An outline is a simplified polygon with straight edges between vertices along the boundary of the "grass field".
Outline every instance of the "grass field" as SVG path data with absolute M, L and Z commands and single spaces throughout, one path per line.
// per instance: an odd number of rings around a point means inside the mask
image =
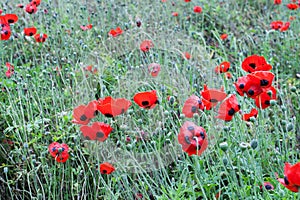
M 155 0 L 97 0 L 42 0 L 35 13 L 25 12 L 26 6 L 39 1 L 23 2 L 12 0 L 0 2 L 1 17 L 0 63 L 1 67 L 0 80 L 0 199 L 156 199 L 161 200 L 198 199 L 299 199 L 300 171 L 298 165 L 288 174 L 285 162 L 294 165 L 300 162 L 300 20 L 299 9 L 291 10 L 286 6 L 291 3 L 300 3 L 284 0 L 278 5 L 272 0 L 230 0 L 226 1 L 182 0 L 167 1 Z M 253 99 L 239 95 L 234 85 L 238 78 L 250 74 L 241 68 L 245 59 L 252 55 L 263 56 L 275 77 L 272 83 L 277 96 L 269 101 L 270 106 L 264 109 L 257 107 Z M 95 122 L 104 122 L 113 129 L 105 141 L 87 140 L 81 124 L 74 123 L 74 111 L 79 106 L 108 96 L 130 100 L 132 104 L 112 118 L 99 113 L 91 118 L 89 125 Z M 183 112 L 186 101 L 193 93 L 205 102 L 202 92 L 205 84 L 210 88 L 219 89 L 223 87 L 227 97 L 234 93 L 240 107 L 236 110 L 232 119 L 225 121 L 216 117 L 222 110 L 221 103 L 211 109 L 201 109 L 189 118 Z M 202 147 L 201 155 L 189 155 L 177 138 L 184 130 L 184 122 L 191 122 L 204 129 L 206 133 L 205 137 L 194 136 L 192 142 L 198 142 L 196 152 Z M 154 102 L 153 107 L 143 108 L 134 101 L 134 94 L 156 90 L 158 103 Z M 37 38 L 41 40 L 44 32 L 48 36 L 44 42 L 37 42 L 34 36 L 25 36 L 22 29 L 34 26 L 37 30 Z M 291 23 L 285 31 L 275 30 L 270 24 L 279 20 Z M 214 68 L 224 61 L 230 62 L 229 73 L 216 73 Z M 151 63 L 158 63 L 161 67 L 156 77 L 150 75 L 148 67 Z M 242 120 L 242 114 L 248 113 L 253 108 L 258 109 L 258 115 L 247 121 Z M 108 175 L 100 169 L 100 165 L 107 162 L 113 165 L 114 171 Z M 47 147 L 53 142 L 66 143 L 69 148 L 52 149 Z M 8 23 L 4 15 L 9 13 L 18 15 L 16 23 Z M 9 27 L 12 36 L 4 41 L 4 32 Z M 111 29 L 122 28 L 122 33 L 112 36 Z M 143 52 L 140 45 L 145 40 L 151 41 Z M 60 155 L 66 158 L 66 162 L 56 162 Z M 193 11 L 195 6 L 201 6 L 200 12 Z M 95 129 L 87 128 L 89 137 Z M 267 98 L 271 98 L 274 93 L 267 91 Z M 190 145 L 189 139 L 184 135 L 184 141 Z M 208 147 L 204 148 L 203 140 L 208 142 Z M 24 8 L 19 8 L 18 3 L 24 4 Z M 9 62 L 14 68 L 6 67 Z M 267 183 L 273 187 L 263 187 Z M 292 192 L 289 185 L 297 191 Z M 222 39 L 221 34 L 228 34 Z

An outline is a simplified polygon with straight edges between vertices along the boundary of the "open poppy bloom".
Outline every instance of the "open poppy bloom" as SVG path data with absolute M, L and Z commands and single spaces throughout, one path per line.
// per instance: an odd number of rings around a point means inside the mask
M 177 17 L 179 15 L 178 12 L 172 12 L 172 16 Z
M 261 85 L 261 79 L 251 73 L 251 74 L 246 75 L 248 76 L 239 77 L 236 83 L 234 83 L 235 86 L 237 91 L 240 96 L 244 96 L 244 93 L 246 93 L 248 97 L 254 98 L 258 95 L 263 92 Z
M 109 35 L 111 35 L 113 37 L 117 37 L 117 36 L 122 34 L 123 32 L 123 30 L 119 27 L 118 26 L 115 30 L 113 29 L 109 31 Z
M 285 22 L 284 27 L 283 25 L 280 29 L 281 32 L 287 31 L 288 30 L 290 26 L 290 22 Z
M 7 62 L 6 64 L 7 70 L 5 74 L 7 78 L 10 78 L 14 72 L 14 66 Z
M 90 101 L 87 106 L 85 105 L 81 105 L 77 107 L 73 110 L 73 117 L 75 119 L 71 121 L 74 123 L 75 123 L 83 125 L 87 125 L 91 119 L 95 117 L 97 109 L 97 102 L 95 101 Z
M 95 122 L 90 126 L 85 125 L 80 127 L 80 129 L 85 139 L 90 140 L 96 140 L 102 142 L 106 140 L 113 129 L 112 130 L 111 126 L 102 122 Z
M 44 41 L 48 38 L 47 34 L 41 34 L 43 33 L 39 34 L 35 34 L 34 37 L 36 41 L 37 42 L 41 43 L 46 42 Z
M 153 48 L 154 46 L 153 42 L 150 40 L 144 40 L 140 45 L 140 50 L 144 52 L 146 52 L 150 50 L 150 48 Z
M 80 28 L 84 31 L 89 30 L 93 27 L 92 24 L 91 24 L 84 26 L 85 25 L 81 25 Z
M 156 90 L 152 90 L 152 91 L 141 92 L 134 95 L 133 99 L 135 103 L 141 107 L 142 108 L 147 109 L 151 109 L 153 108 L 159 103 L 157 95 Z
M 240 109 L 240 105 L 239 105 L 237 100 L 236 95 L 232 94 L 224 100 L 221 104 L 218 111 L 218 115 L 215 117 L 221 119 L 225 121 L 231 121 L 235 113 L 239 111 Z
M 2 30 L 1 28 L 0 35 L 0 40 L 8 40 L 10 38 L 11 34 L 11 30 L 9 24 L 1 24 Z
M 281 4 L 282 2 L 282 0 L 274 0 L 274 4 L 277 5 Z
M 254 77 L 259 78 L 260 82 L 260 86 L 264 88 L 267 88 L 271 86 L 272 84 L 272 82 L 275 76 L 272 72 L 266 71 L 257 71 L 247 75 L 250 79 L 252 79 L 250 78 L 254 76 Z
M 299 9 L 298 8 L 299 6 L 298 5 L 294 3 L 291 3 L 286 5 L 288 9 L 293 10 Z
M 245 71 L 250 73 L 256 71 L 268 71 L 272 69 L 272 66 L 268 64 L 263 56 L 254 55 L 246 57 L 242 63 L 242 69 Z
M 18 21 L 18 16 L 15 14 L 6 14 L 2 16 L 0 16 L 0 23 L 3 24 L 12 24 Z
M 194 155 L 200 155 L 204 152 L 208 145 L 208 142 L 206 132 L 204 128 L 200 126 L 195 125 L 193 122 L 187 121 L 186 121 L 180 129 L 180 131 L 178 135 L 178 140 L 179 142 L 182 146 L 182 150 L 187 153 L 188 153 L 189 156 Z
M 270 25 L 271 29 L 278 30 L 283 26 L 283 22 L 281 21 L 273 21 L 273 23 L 272 21 Z
M 218 103 L 219 102 L 225 99 L 227 95 L 224 91 L 224 90 L 223 86 L 221 89 L 208 89 L 207 85 L 205 83 L 204 85 L 204 89 L 201 91 L 202 101 L 204 104 L 206 109 L 209 110 L 213 107 L 215 107 Z
M 194 114 L 199 112 L 199 109 L 204 110 L 204 105 L 199 97 L 193 94 L 186 100 L 183 107 L 182 112 L 187 118 L 192 118 Z
M 100 164 L 100 173 L 103 174 L 110 174 L 115 171 L 115 170 L 114 166 L 107 162 Z
M 157 77 L 159 73 L 161 68 L 160 64 L 156 63 L 152 63 L 148 65 L 148 70 L 152 77 Z
M 193 10 L 194 10 L 195 13 L 201 13 L 202 12 L 202 8 L 199 6 L 195 6 Z
M 264 182 L 263 185 L 260 186 L 261 191 L 263 187 L 267 190 L 274 190 L 274 186 L 269 182 Z
M 56 161 L 60 163 L 60 162 L 62 163 L 66 162 L 69 157 L 68 151 L 69 149 L 68 145 L 64 143 L 61 144 L 57 142 L 55 142 L 51 143 L 48 147 L 48 151 L 49 151 L 51 156 L 55 158 Z
M 32 36 L 36 34 L 37 30 L 35 27 L 31 27 L 27 28 L 24 28 L 24 34 L 27 36 Z
M 122 114 L 126 112 L 131 105 L 131 101 L 128 100 L 124 98 L 117 98 L 115 99 L 110 96 L 107 97 L 98 99 L 97 106 L 97 110 L 107 117 L 115 117 Z
M 270 106 L 271 105 L 270 102 L 272 100 L 276 100 L 276 93 L 277 93 L 276 89 L 272 86 L 268 87 L 270 88 L 263 88 L 263 92 L 255 98 L 255 103 L 258 108 L 264 109 Z M 269 94 L 270 93 L 272 94 Z
M 220 65 L 215 67 L 215 73 L 224 73 L 228 71 L 230 67 L 230 63 L 227 61 L 225 61 L 220 64 Z
M 278 176 L 276 173 L 277 179 L 282 185 L 288 189 L 293 192 L 297 192 L 299 191 L 300 183 L 300 172 L 299 174 L 300 168 L 300 162 L 299 162 L 294 165 L 292 165 L 289 163 L 285 163 L 284 170 L 284 178 L 278 178 Z
M 25 7 L 25 11 L 30 14 L 33 14 L 37 12 L 37 10 L 38 10 L 36 5 L 34 4 L 29 3 L 29 5 L 28 3 Z
M 258 110 L 254 108 L 252 109 L 251 109 L 250 113 L 243 114 L 242 119 L 242 120 L 246 121 L 250 121 L 251 116 L 252 117 L 256 118 L 258 114 Z
M 220 35 L 220 39 L 222 40 L 226 40 L 228 38 L 228 34 L 227 34 L 223 33 L 225 34 Z

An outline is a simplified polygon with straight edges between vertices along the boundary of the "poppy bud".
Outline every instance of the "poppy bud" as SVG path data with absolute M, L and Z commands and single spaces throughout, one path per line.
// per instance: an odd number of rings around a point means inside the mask
M 258 141 L 255 139 L 253 139 L 250 143 L 250 145 L 252 149 L 256 149 L 258 145 Z
M 199 118 L 199 114 L 198 113 L 194 113 L 193 116 L 194 119 L 198 119 Z
M 28 148 L 28 143 L 25 143 L 23 144 L 24 148 Z
M 230 128 L 226 126 L 222 129 L 226 132 L 230 130 Z
M 291 89 L 292 92 L 296 92 L 297 88 L 294 86 L 292 86 Z
M 256 120 L 256 118 L 254 117 L 250 117 L 250 121 L 253 122 L 257 121 Z
M 228 164 L 228 160 L 225 156 L 222 160 L 224 165 L 226 166 Z
M 250 144 L 249 143 L 241 142 L 239 146 L 240 146 L 241 150 L 245 150 L 250 147 Z
M 166 109 L 166 111 L 164 111 L 164 115 L 167 116 L 169 115 L 169 113 Z
M 180 114 L 180 119 L 184 119 L 185 117 L 185 115 L 184 114 Z
M 288 125 L 287 123 L 286 130 L 289 131 L 293 130 L 294 127 L 292 123 L 289 123 Z
M 276 100 L 271 100 L 270 103 L 271 107 L 272 106 L 276 105 Z
M 286 125 L 287 124 L 286 120 L 282 120 L 281 123 L 282 125 Z
M 3 170 L 5 174 L 8 173 L 8 168 L 6 167 L 5 166 Z
M 225 153 L 227 151 L 228 147 L 228 143 L 227 142 L 223 142 L 219 144 L 219 145 L 222 151 L 223 150 Z
M 271 97 L 272 97 L 272 93 L 273 94 L 271 90 L 267 91 L 267 94 Z

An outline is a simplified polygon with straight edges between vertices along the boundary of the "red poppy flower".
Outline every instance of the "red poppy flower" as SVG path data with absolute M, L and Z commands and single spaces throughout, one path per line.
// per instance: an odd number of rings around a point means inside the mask
M 206 109 L 209 110 L 217 105 L 217 103 L 225 99 L 227 95 L 226 94 L 223 87 L 220 89 L 208 89 L 207 85 L 205 83 L 203 91 L 201 91 L 202 100 L 204 104 Z
M 293 10 L 294 10 L 298 9 L 298 5 L 294 3 L 291 3 L 286 5 L 288 9 Z
M 49 151 L 51 156 L 54 157 L 57 162 L 62 162 L 62 163 L 66 162 L 69 157 L 68 151 L 69 149 L 68 145 L 64 143 L 61 144 L 57 142 L 55 142 L 51 143 L 48 147 L 48 151 Z
M 218 67 L 217 65 L 215 68 L 215 72 L 218 73 L 224 73 L 228 71 L 230 67 L 230 63 L 227 61 L 222 62 Z
M 262 85 L 266 83 L 266 81 L 261 81 L 261 79 L 251 73 L 251 74 L 246 75 L 248 76 L 239 77 L 236 83 L 234 83 L 237 91 L 240 96 L 244 96 L 244 93 L 246 93 L 248 97 L 255 98 L 255 97 L 263 92 L 261 85 L 262 83 Z
M 11 34 L 11 30 L 9 24 L 0 24 L 2 28 L 0 32 L 0 39 L 3 40 L 8 40 L 10 38 Z
M 229 37 L 228 36 L 227 34 L 223 34 L 221 35 L 220 36 L 221 40 L 225 40 Z
M 41 2 L 41 0 L 33 0 L 29 3 L 33 5 L 39 6 Z
M 37 42 L 41 43 L 46 42 L 44 41 L 48 38 L 47 34 L 41 34 L 43 33 L 39 34 L 35 34 L 34 37 L 36 41 Z
M 271 72 L 267 71 L 257 71 L 247 75 L 250 79 L 251 80 L 251 77 L 256 76 L 254 77 L 259 78 L 260 82 L 260 86 L 266 88 L 270 87 L 272 85 L 272 81 L 273 81 L 275 75 Z
M 7 70 L 5 74 L 7 78 L 10 78 L 14 72 L 14 66 L 7 62 L 6 64 Z
M 191 0 L 183 0 L 186 2 L 191 2 Z
M 139 19 L 136 19 L 136 23 L 137 27 L 141 27 L 142 23 L 143 22 Z
M 187 153 L 188 153 L 189 156 L 194 155 L 200 155 L 204 152 L 208 145 L 208 142 L 206 132 L 204 128 L 200 126 L 195 125 L 193 122 L 187 121 L 186 121 L 180 129 L 180 131 L 178 135 L 178 140 L 179 142 L 182 146 L 182 150 Z
M 299 162 L 292 166 L 290 163 L 285 163 L 284 170 L 284 179 L 276 177 L 278 178 L 277 179 L 282 185 L 288 189 L 293 192 L 297 192 L 299 191 L 300 183 L 300 172 L 299 174 L 300 168 L 300 162 Z M 277 176 L 277 174 L 275 175 Z
M 93 27 L 92 24 L 91 24 L 84 26 L 85 25 L 81 25 L 80 28 L 84 31 L 89 30 Z
M 151 40 L 144 40 L 140 45 L 140 50 L 144 52 L 146 52 L 150 50 L 150 48 L 154 47 L 154 45 Z
M 161 68 L 160 64 L 156 63 L 150 63 L 152 64 L 148 65 L 148 70 L 152 77 L 157 77 L 159 73 Z
M 7 15 L 0 16 L 0 23 L 3 24 L 12 24 L 18 21 L 18 16 L 14 14 L 5 14 Z
M 183 107 L 182 112 L 187 118 L 192 118 L 194 114 L 199 112 L 199 109 L 204 110 L 204 105 L 199 97 L 195 95 L 191 95 L 185 102 Z
M 263 88 L 263 92 L 255 98 L 255 103 L 258 108 L 264 109 L 270 106 L 270 101 L 272 100 L 276 100 L 276 93 L 277 93 L 276 89 L 272 86 L 268 88 Z M 268 93 L 271 92 L 271 95 Z
M 242 69 L 245 71 L 250 73 L 256 71 L 268 71 L 272 69 L 272 66 L 268 64 L 263 56 L 253 55 L 244 59 L 244 61 L 242 63 Z
M 232 78 L 232 74 L 229 72 L 225 72 L 225 76 L 227 79 L 231 79 Z
M 122 34 L 123 32 L 123 30 L 119 27 L 118 26 L 115 30 L 113 29 L 109 31 L 109 35 L 112 35 L 110 36 L 115 37 Z
M 252 117 L 256 118 L 258 114 L 258 110 L 254 108 L 252 109 L 251 109 L 250 113 L 243 114 L 242 119 L 242 120 L 246 121 L 250 121 L 251 116 Z
M 128 100 L 124 98 L 117 98 L 115 99 L 110 96 L 98 100 L 97 110 L 107 117 L 115 117 L 122 114 L 126 112 L 131 105 L 131 101 Z
M 273 21 L 272 23 L 271 21 L 270 27 L 275 30 L 279 30 L 283 25 L 283 22 L 281 21 Z
M 282 2 L 282 0 L 274 0 L 274 4 L 277 5 L 281 4 Z
M 187 52 L 184 52 L 184 58 L 188 59 L 187 60 L 191 59 L 191 55 Z
M 31 27 L 27 28 L 24 28 L 24 34 L 27 36 L 32 36 L 36 34 L 37 30 L 35 27 Z
M 172 16 L 177 17 L 178 16 L 178 12 L 172 12 Z
M 235 113 L 239 111 L 240 109 L 240 105 L 238 103 L 236 96 L 233 94 L 232 94 L 223 101 L 220 105 L 218 112 L 218 116 L 215 117 L 226 121 L 231 121 Z
M 87 125 L 91 119 L 95 117 L 97 109 L 97 101 L 90 101 L 87 106 L 85 105 L 81 105 L 77 107 L 73 110 L 73 116 L 74 120 L 72 122 L 83 125 Z
M 156 90 L 152 90 L 152 91 L 141 92 L 134 95 L 133 99 L 135 103 L 141 107 L 142 108 L 146 109 L 150 109 L 154 108 L 159 101 L 157 95 Z
M 94 122 L 91 126 L 87 126 L 85 125 L 80 127 L 80 129 L 85 139 L 90 140 L 97 140 L 101 142 L 102 142 L 106 140 L 113 129 L 109 125 L 102 122 Z
M 100 164 L 100 173 L 103 174 L 110 174 L 115 171 L 115 170 L 114 166 L 107 162 Z
M 201 13 L 202 12 L 202 8 L 199 6 L 194 6 L 194 9 L 193 9 L 195 13 Z
M 264 182 L 263 185 L 260 186 L 261 191 L 262 189 L 263 186 L 266 190 L 274 190 L 274 186 L 269 182 Z
M 280 29 L 281 32 L 287 31 L 288 30 L 290 26 L 290 22 L 285 22 L 284 27 L 283 25 Z
M 29 3 L 29 4 L 26 5 L 25 10 L 27 13 L 32 14 L 36 13 L 37 11 L 38 10 L 36 5 L 34 4 Z

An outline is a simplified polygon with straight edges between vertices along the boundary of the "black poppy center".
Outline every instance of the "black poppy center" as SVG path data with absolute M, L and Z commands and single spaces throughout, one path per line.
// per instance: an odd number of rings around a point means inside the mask
M 269 83 L 269 81 L 264 79 L 262 80 L 260 80 L 260 85 L 263 86 L 267 86 Z
M 102 171 L 105 175 L 107 172 L 107 170 L 102 170 Z
M 87 119 L 86 115 L 83 114 L 80 118 L 81 122 L 82 121 L 88 120 Z
M 90 140 L 92 139 L 88 136 L 86 136 L 85 139 Z
M 98 112 L 99 114 L 98 110 L 95 110 L 93 115 L 96 116 L 97 116 Z
M 142 101 L 142 105 L 144 106 L 148 106 L 149 105 L 149 101 Z
M 14 20 L 13 19 L 9 19 L 8 22 L 9 23 L 14 23 Z
M 96 135 L 97 138 L 101 138 L 104 137 L 104 133 L 102 132 L 97 132 Z
M 272 188 L 272 186 L 270 185 L 265 185 L 265 189 L 267 190 L 271 190 Z
M 230 116 L 233 116 L 235 113 L 235 111 L 232 107 L 228 112 L 229 117 Z
M 286 176 L 284 178 L 284 183 L 287 185 L 289 185 L 289 182 Z
M 191 144 L 190 139 L 188 136 L 185 136 L 185 141 L 187 144 Z
M 256 64 L 254 63 L 250 63 L 249 66 L 253 69 L 257 68 L 256 67 Z
M 219 102 L 218 101 L 217 99 L 210 99 L 210 102 L 215 103 Z
M 265 103 L 266 105 L 270 105 L 270 101 L 268 100 L 266 100 Z
M 204 140 L 205 139 L 205 135 L 204 132 L 200 132 L 200 137 Z
M 196 106 L 192 106 L 191 108 L 191 112 L 194 113 L 197 111 L 197 107 Z
M 254 90 L 250 89 L 248 92 L 248 93 L 250 96 L 254 95 Z
M 105 113 L 107 114 L 103 114 L 107 117 L 111 117 L 109 118 L 113 117 L 113 115 L 109 113 Z
M 6 30 L 3 31 L 6 36 L 9 32 Z
M 33 33 L 31 32 L 30 31 L 29 36 L 33 36 Z
M 241 89 L 242 89 L 246 86 L 244 84 L 240 84 L 239 87 Z

